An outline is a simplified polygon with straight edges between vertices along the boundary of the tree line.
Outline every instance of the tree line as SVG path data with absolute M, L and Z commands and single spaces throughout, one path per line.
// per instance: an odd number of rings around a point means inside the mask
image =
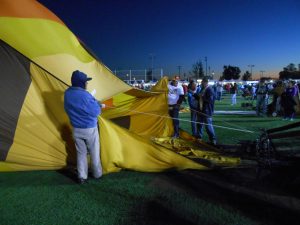
M 247 71 L 241 76 L 241 71 L 239 67 L 237 66 L 228 65 L 224 65 L 222 74 L 219 80 L 221 81 L 224 80 L 237 80 L 241 78 L 241 80 L 246 81 L 252 80 L 252 74 L 248 71 Z M 282 71 L 279 72 L 279 79 L 284 79 L 282 80 L 289 79 L 300 79 L 300 64 L 298 64 L 298 69 L 294 63 L 290 63 L 288 66 L 284 67 Z M 197 62 L 193 64 L 192 69 L 189 74 L 190 74 L 190 76 L 196 79 L 200 79 L 204 77 L 205 77 L 204 69 L 203 68 L 203 64 L 201 60 L 198 60 Z M 212 79 L 211 75 L 209 73 L 208 78 Z
M 294 63 L 290 63 L 288 66 L 284 67 L 282 71 L 279 72 L 279 79 L 285 80 L 286 79 L 300 79 L 300 64 L 298 64 L 298 68 L 297 69 Z

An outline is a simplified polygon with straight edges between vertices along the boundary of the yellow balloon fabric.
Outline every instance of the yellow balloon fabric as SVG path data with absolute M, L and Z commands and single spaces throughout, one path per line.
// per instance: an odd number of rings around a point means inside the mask
M 137 135 L 137 134 L 131 132 L 114 124 L 110 121 L 100 117 L 99 121 L 100 127 L 101 155 L 101 160 L 104 171 L 104 173 L 117 172 L 123 168 L 146 172 L 158 172 L 172 168 L 181 169 L 207 169 L 207 167 L 193 161 L 163 147 L 157 146 L 150 140 Z
M 0 94 L 8 98 L 0 98 L 0 171 L 39 170 L 50 170 L 63 168 L 76 165 L 76 153 L 72 136 L 72 128 L 63 107 L 63 95 L 71 80 L 71 73 L 75 70 L 80 70 L 93 78 L 88 87 L 88 91 L 96 90 L 95 97 L 108 105 L 99 119 L 101 147 L 101 155 L 104 173 L 117 172 L 124 168 L 138 171 L 151 172 L 157 172 L 172 169 L 208 169 L 207 167 L 188 158 L 165 146 L 160 145 L 152 141 L 156 138 L 163 138 L 170 137 L 173 132 L 172 120 L 168 117 L 167 92 L 167 78 L 162 79 L 150 92 L 136 89 L 124 83 L 84 48 L 78 38 L 52 13 L 35 0 L 25 0 L 18 4 L 14 1 L 6 0 L 0 3 L 0 65 L 3 72 L 0 77 L 1 88 Z M 203 157 L 203 154 L 195 150 L 193 155 Z M 218 156 L 208 158 L 213 159 Z

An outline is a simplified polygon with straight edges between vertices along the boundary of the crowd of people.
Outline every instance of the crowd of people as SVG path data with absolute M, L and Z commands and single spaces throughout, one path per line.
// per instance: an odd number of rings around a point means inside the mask
M 256 100 L 256 116 L 267 116 L 268 114 L 274 116 L 282 116 L 284 120 L 288 120 L 293 121 L 295 116 L 299 101 L 299 90 L 300 84 L 293 80 L 289 80 L 285 81 L 279 80 L 274 83 L 268 83 L 266 79 L 261 79 L 256 86 L 247 86 L 243 88 L 243 97 L 252 96 L 250 97 L 252 100 Z M 272 102 L 270 102 L 271 96 L 273 97 Z
M 294 80 L 284 81 L 280 80 L 274 83 L 268 83 L 266 79 L 261 79 L 257 84 L 245 85 L 239 85 L 236 83 L 229 83 L 222 85 L 219 81 L 212 85 L 208 85 L 208 78 L 203 78 L 199 86 L 196 81 L 191 80 L 187 86 L 180 83 L 180 79 L 177 75 L 173 80 L 171 80 L 168 86 L 169 91 L 168 95 L 169 113 L 173 120 L 174 132 L 174 138 L 179 138 L 179 114 L 180 106 L 187 96 L 189 106 L 191 115 L 191 125 L 192 135 L 196 138 L 201 140 L 203 136 L 203 129 L 205 127 L 209 140 L 212 145 L 216 145 L 216 135 L 213 126 L 212 116 L 214 112 L 214 100 L 221 101 L 224 92 L 230 93 L 231 105 L 237 105 L 237 96 L 239 92 L 246 99 L 252 100 L 252 102 L 256 101 L 256 116 L 263 116 L 271 115 L 276 116 L 282 116 L 282 120 L 288 120 L 293 121 L 295 117 L 297 102 L 299 102 L 299 85 Z M 273 96 L 273 100 L 269 105 L 270 97 Z
M 236 97 L 238 93 L 241 93 L 241 96 L 248 100 L 256 100 L 256 105 L 255 107 L 257 116 L 265 116 L 269 115 L 278 116 L 282 116 L 284 120 L 289 120 L 293 121 L 295 116 L 296 111 L 299 100 L 299 93 L 300 83 L 298 83 L 294 80 L 289 80 L 285 81 L 279 80 L 274 83 L 269 82 L 265 79 L 260 79 L 258 83 L 256 84 L 243 85 L 235 83 L 228 83 L 222 86 L 220 83 L 215 83 L 212 88 L 215 90 L 216 100 L 221 101 L 223 89 L 224 91 L 231 95 L 231 105 L 236 105 L 237 103 Z M 274 97 L 271 103 L 271 96 Z
M 207 133 L 211 144 L 216 146 L 216 137 L 214 129 L 212 123 L 212 117 L 214 110 L 215 92 L 212 87 L 208 85 L 208 78 L 203 78 L 200 86 L 197 86 L 197 83 L 193 80 L 191 80 L 186 89 L 187 94 L 188 98 L 188 103 L 190 107 L 191 119 L 192 135 L 199 140 L 201 140 L 203 136 L 203 132 L 204 126 Z M 174 133 L 173 137 L 178 139 L 179 135 L 179 112 L 180 106 L 185 98 L 184 86 L 178 82 L 180 77 L 176 76 L 168 85 L 168 94 L 169 114 L 173 120 Z
M 293 80 L 289 80 L 288 82 L 278 81 L 275 86 L 272 92 L 273 94 L 273 101 L 271 107 L 273 111 L 273 116 L 279 115 L 278 114 L 283 116 L 283 120 L 289 120 L 293 121 L 295 116 L 296 111 L 299 101 L 299 87 L 300 85 Z

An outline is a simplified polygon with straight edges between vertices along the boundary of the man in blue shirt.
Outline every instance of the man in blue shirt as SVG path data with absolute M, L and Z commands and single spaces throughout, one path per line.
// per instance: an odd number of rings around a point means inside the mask
M 104 104 L 100 104 L 86 89 L 89 80 L 93 79 L 86 76 L 87 75 L 77 70 L 73 72 L 71 80 L 72 86 L 68 88 L 65 92 L 64 99 L 64 106 L 65 110 L 69 117 L 71 123 L 73 127 L 73 137 L 74 137 L 77 154 L 77 159 L 78 181 L 81 184 L 86 183 L 88 176 L 88 170 L 87 153 L 90 152 L 92 172 L 95 178 L 100 178 L 102 175 L 102 169 L 100 159 L 100 148 L 98 128 L 97 124 L 98 120 L 97 116 L 98 117 L 101 113 L 101 108 L 106 106 Z
M 190 109 L 191 115 L 191 120 L 192 134 L 194 137 L 198 137 L 198 131 L 197 127 L 199 127 L 197 124 L 199 109 L 199 98 L 197 95 L 199 94 L 200 90 L 200 89 L 195 82 L 195 81 L 192 80 L 189 84 L 188 87 L 188 101 Z

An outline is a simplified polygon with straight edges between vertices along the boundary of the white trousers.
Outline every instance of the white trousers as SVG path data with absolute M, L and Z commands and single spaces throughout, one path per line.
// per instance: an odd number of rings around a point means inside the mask
M 231 104 L 234 105 L 236 104 L 236 94 L 232 94 L 231 99 Z
M 102 176 L 102 168 L 100 158 L 100 148 L 98 128 L 96 127 L 94 128 L 85 128 L 87 129 L 75 128 L 73 130 L 73 137 L 74 137 L 77 154 L 77 162 L 78 178 L 87 179 L 88 175 L 88 163 L 87 156 L 88 152 L 90 153 L 92 174 L 96 178 L 98 178 Z

